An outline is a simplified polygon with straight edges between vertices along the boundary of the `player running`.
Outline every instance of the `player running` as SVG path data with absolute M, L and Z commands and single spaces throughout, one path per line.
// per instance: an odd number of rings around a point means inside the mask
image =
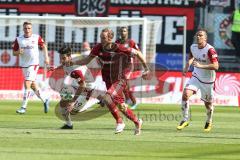
M 105 103 L 109 109 L 116 121 L 117 125 L 115 133 L 119 133 L 123 131 L 125 125 L 120 115 L 118 107 L 122 113 L 129 119 L 134 122 L 135 126 L 136 126 L 134 134 L 136 135 L 140 135 L 141 131 L 142 124 L 142 120 L 137 118 L 137 117 L 124 101 L 123 91 L 126 86 L 125 70 L 128 65 L 128 61 L 131 56 L 138 58 L 142 64 L 145 70 L 142 77 L 146 79 L 149 74 L 149 70 L 144 58 L 141 52 L 135 49 L 131 48 L 126 48 L 121 45 L 112 42 L 114 35 L 113 30 L 106 28 L 102 30 L 100 35 L 101 43 L 95 45 L 91 52 L 89 56 L 83 59 L 78 61 L 77 64 L 81 65 L 85 65 L 89 63 L 93 58 L 97 57 L 100 59 L 103 65 L 102 70 L 102 77 L 104 82 L 106 83 L 107 91 L 103 98 Z
M 44 61 L 46 65 L 49 65 L 49 60 L 47 47 L 42 38 L 38 35 L 32 33 L 32 24 L 29 22 L 24 22 L 23 25 L 24 35 L 22 35 L 16 38 L 13 45 L 13 55 L 15 56 L 19 56 L 19 66 L 21 66 L 23 72 L 24 78 L 24 86 L 25 88 L 23 96 L 23 100 L 22 105 L 16 112 L 20 114 L 24 114 L 25 113 L 27 108 L 28 100 L 31 94 L 31 88 L 40 100 L 41 99 L 44 105 L 44 112 L 46 113 L 48 112 L 49 104 L 49 100 L 47 96 L 46 97 L 44 93 L 42 93 L 37 84 L 35 81 L 37 76 L 37 74 L 39 67 L 39 47 L 43 49 L 44 57 Z
M 195 67 L 194 68 L 191 79 L 187 83 L 184 90 L 182 97 L 182 110 L 183 118 L 179 125 L 177 128 L 179 131 L 189 125 L 189 98 L 199 90 L 201 91 L 201 98 L 204 102 L 207 112 L 207 117 L 206 122 L 204 127 L 204 131 L 208 132 L 211 130 L 212 126 L 213 110 L 214 112 L 213 100 L 214 84 L 216 77 L 216 71 L 219 67 L 218 58 L 217 54 L 215 50 L 211 45 L 207 43 L 207 31 L 201 28 L 196 34 L 197 44 L 192 44 L 190 48 L 190 52 L 188 61 L 184 69 L 183 73 L 184 77 L 191 64 Z

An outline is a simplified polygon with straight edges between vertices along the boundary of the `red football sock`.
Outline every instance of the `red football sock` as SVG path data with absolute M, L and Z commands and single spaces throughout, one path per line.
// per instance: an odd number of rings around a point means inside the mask
M 126 87 L 123 91 L 126 101 L 127 100 L 130 98 L 129 93 L 129 91 Z
M 120 113 L 116 105 L 114 104 L 116 103 L 107 103 L 107 106 L 109 110 L 115 119 L 116 121 L 116 123 L 123 123 L 122 118 L 120 115 Z
M 138 125 L 139 123 L 137 116 L 135 115 L 131 109 L 127 108 L 126 109 L 126 110 L 121 112 L 129 119 L 135 123 L 135 125 Z

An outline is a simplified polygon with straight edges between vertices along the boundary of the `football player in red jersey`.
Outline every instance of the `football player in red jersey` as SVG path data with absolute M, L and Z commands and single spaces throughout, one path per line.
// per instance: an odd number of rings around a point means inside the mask
M 101 61 L 103 66 L 102 69 L 102 77 L 106 84 L 107 90 L 106 94 L 102 97 L 116 121 L 117 125 L 115 133 L 119 133 L 123 131 L 125 125 L 120 115 L 118 107 L 122 113 L 129 119 L 134 122 L 136 128 L 134 134 L 137 135 L 141 134 L 142 120 L 137 118 L 137 117 L 124 101 L 123 91 L 126 86 L 125 72 L 128 65 L 128 59 L 132 56 L 138 58 L 142 64 L 145 70 L 143 73 L 143 78 L 145 79 L 149 76 L 150 72 L 145 60 L 141 52 L 133 48 L 127 48 L 123 46 L 116 43 L 112 42 L 114 36 L 114 32 L 108 28 L 102 30 L 100 35 L 101 43 L 94 46 L 89 56 L 74 63 L 81 65 L 86 65 L 97 56 Z
M 128 61 L 129 63 L 127 71 L 126 69 L 126 73 L 125 77 L 127 80 L 126 87 L 123 91 L 124 95 L 125 95 L 126 101 L 129 105 L 131 100 L 131 105 L 132 105 L 131 109 L 136 109 L 137 106 L 136 99 L 131 90 L 130 89 L 129 81 L 131 73 L 134 71 L 134 65 L 135 59 L 132 57 L 130 57 Z M 136 44 L 134 40 L 128 38 L 128 29 L 125 25 L 124 27 L 121 27 L 119 31 L 120 36 L 119 39 L 116 40 L 116 44 L 117 43 L 121 45 L 122 45 L 127 48 L 133 48 L 137 50 L 139 50 L 139 48 L 137 44 Z

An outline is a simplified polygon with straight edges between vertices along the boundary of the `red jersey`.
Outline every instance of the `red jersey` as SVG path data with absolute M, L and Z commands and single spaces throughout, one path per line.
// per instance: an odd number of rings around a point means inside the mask
M 137 50 L 139 50 L 139 48 L 137 44 L 136 44 L 134 40 L 130 39 L 128 39 L 125 41 L 124 41 L 120 39 L 119 39 L 115 41 L 117 42 L 116 43 L 120 44 L 127 48 L 133 48 Z
M 129 64 L 128 67 L 128 71 L 126 71 L 126 75 L 125 75 L 127 79 L 130 79 L 131 75 L 134 70 L 141 70 L 141 66 L 139 66 L 139 62 L 140 63 L 138 59 L 136 58 L 129 58 L 128 60 Z M 133 48 L 137 50 L 140 50 L 138 46 L 135 42 L 134 40 L 130 39 L 125 40 L 119 39 L 115 41 L 117 42 L 115 43 L 117 43 L 127 48 Z
M 112 84 L 117 81 L 121 79 L 125 78 L 125 70 L 129 65 L 128 59 L 136 54 L 135 49 L 129 48 L 127 48 L 121 45 L 115 43 L 112 45 L 114 45 L 113 49 L 109 50 L 105 50 L 102 45 L 103 44 L 97 44 L 92 50 L 90 54 L 90 55 L 94 56 L 98 56 L 101 61 L 103 64 L 102 71 L 102 75 L 103 81 L 105 81 L 107 85 L 107 88 Z

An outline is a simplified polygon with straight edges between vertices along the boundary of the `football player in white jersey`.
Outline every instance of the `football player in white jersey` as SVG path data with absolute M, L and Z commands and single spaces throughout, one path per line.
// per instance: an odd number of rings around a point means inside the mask
M 187 71 L 188 73 L 189 65 L 193 65 L 194 69 L 192 73 L 192 76 L 185 86 L 182 97 L 182 109 L 183 119 L 177 127 L 178 131 L 182 129 L 189 125 L 189 98 L 199 90 L 200 90 L 201 94 L 201 100 L 203 100 L 206 108 L 206 113 L 207 117 L 206 122 L 204 127 L 204 131 L 208 132 L 211 130 L 212 126 L 213 110 L 214 112 L 213 100 L 214 84 L 216 77 L 216 71 L 219 68 L 218 57 L 214 47 L 207 43 L 207 31 L 203 29 L 199 29 L 196 34 L 197 44 L 192 44 L 190 48 L 190 52 L 188 60 L 185 67 L 183 71 L 184 77 Z
M 70 114 L 77 114 L 78 112 L 82 112 L 93 106 L 95 104 L 99 102 L 98 98 L 102 95 L 104 95 L 106 90 L 105 84 L 104 83 L 100 76 L 98 78 L 94 75 L 93 74 L 91 69 L 87 68 L 87 66 L 83 66 L 73 65 L 72 61 L 73 61 L 72 57 L 71 55 L 72 51 L 70 47 L 65 47 L 64 45 L 59 51 L 61 64 L 62 64 L 64 72 L 64 80 L 62 88 L 60 92 L 61 99 L 60 102 L 60 112 L 66 122 L 61 128 L 62 129 L 73 129 L 73 125 L 71 119 Z M 99 65 L 98 66 L 90 66 L 95 68 L 93 69 L 98 69 Z M 95 64 L 96 65 L 97 65 L 97 59 Z
M 23 24 L 23 28 L 24 34 L 16 38 L 13 44 L 13 55 L 15 56 L 19 56 L 19 66 L 23 68 L 22 69 L 24 77 L 24 86 L 25 88 L 23 96 L 23 100 L 22 105 L 16 112 L 20 114 L 24 114 L 26 111 L 28 100 L 30 96 L 31 90 L 32 88 L 37 97 L 41 99 L 44 105 L 44 112 L 47 113 L 48 111 L 49 105 L 49 101 L 48 97 L 43 94 L 40 90 L 36 82 L 35 82 L 37 74 L 39 67 L 39 47 L 42 48 L 44 55 L 44 61 L 46 65 L 49 65 L 49 59 L 47 47 L 42 38 L 38 35 L 32 33 L 32 24 L 29 22 L 24 22 Z

